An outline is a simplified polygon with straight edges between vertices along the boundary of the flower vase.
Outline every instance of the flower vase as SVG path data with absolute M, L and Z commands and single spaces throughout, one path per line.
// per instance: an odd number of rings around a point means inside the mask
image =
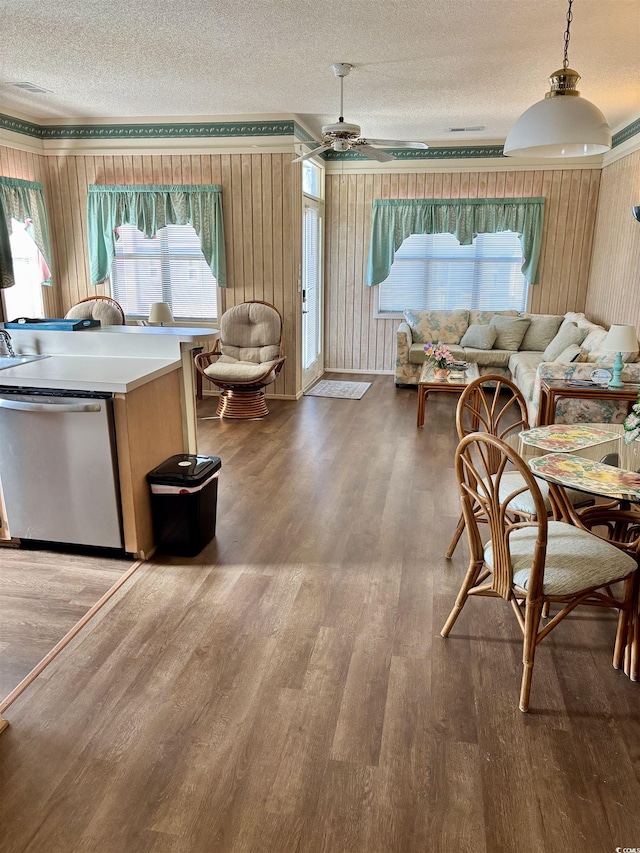
M 446 381 L 451 371 L 447 368 L 441 368 L 437 367 L 433 369 L 434 380 L 443 382 Z

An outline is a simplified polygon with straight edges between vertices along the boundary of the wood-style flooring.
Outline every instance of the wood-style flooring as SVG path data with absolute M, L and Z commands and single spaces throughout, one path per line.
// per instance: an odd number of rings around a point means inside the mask
M 134 561 L 130 558 L 117 558 L 40 550 L 25 550 L 3 547 L 0 550 L 0 700 L 7 696 L 121 576 Z
M 538 649 L 529 715 L 518 711 L 522 638 L 509 604 L 498 600 L 471 600 L 447 641 L 438 636 L 466 568 L 466 541 L 448 563 L 443 556 L 459 514 L 453 471 L 455 397 L 447 394 L 429 396 L 424 429 L 416 429 L 416 391 L 394 389 L 391 376 L 363 377 L 374 384 L 360 401 L 307 397 L 298 402 L 270 401 L 270 417 L 258 422 L 219 422 L 212 398 L 201 403 L 200 451 L 222 457 L 216 539 L 196 559 L 160 558 L 142 566 L 105 609 L 4 714 L 12 724 L 0 737 L 0 853 L 381 853 L 606 853 L 640 844 L 640 687 L 612 668 L 614 614 L 583 609 L 569 617 Z

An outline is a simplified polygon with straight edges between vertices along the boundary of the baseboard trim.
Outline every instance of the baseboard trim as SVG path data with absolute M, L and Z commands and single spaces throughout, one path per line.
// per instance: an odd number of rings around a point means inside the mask
M 325 368 L 324 373 L 342 373 L 349 374 L 372 375 L 395 375 L 395 370 L 378 370 L 370 369 L 366 370 L 362 369 L 330 368 Z

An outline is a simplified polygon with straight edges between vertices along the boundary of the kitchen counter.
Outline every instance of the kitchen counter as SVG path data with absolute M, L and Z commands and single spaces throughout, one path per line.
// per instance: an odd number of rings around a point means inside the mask
M 94 391 L 118 393 L 127 393 L 155 379 L 180 368 L 182 363 L 179 358 L 164 359 L 160 358 L 53 355 L 47 358 L 0 370 L 0 385 L 15 387 L 31 387 L 77 391 Z
M 125 551 L 144 558 L 152 552 L 154 545 L 151 505 L 146 473 L 175 453 L 197 453 L 197 434 L 192 349 L 217 336 L 217 330 L 137 327 L 114 327 L 113 331 L 102 330 L 73 332 L 18 330 L 11 334 L 14 351 L 20 355 L 44 354 L 48 357 L 0 370 L 0 386 L 75 391 L 112 393 L 120 500 Z M 11 511 L 3 505 L 2 488 L 0 483 L 0 540 L 11 541 Z M 54 484 L 47 483 L 43 486 L 55 496 Z M 3 473 L 0 464 L 0 481 Z

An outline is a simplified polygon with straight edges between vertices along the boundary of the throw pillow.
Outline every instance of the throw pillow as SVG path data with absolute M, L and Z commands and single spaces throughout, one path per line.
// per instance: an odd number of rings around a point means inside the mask
M 521 351 L 543 352 L 558 332 L 562 320 L 562 316 L 552 315 L 546 315 L 524 314 L 523 316 L 531 321 L 530 325 L 525 334 L 520 347 Z
M 520 346 L 531 321 L 527 318 L 512 318 L 494 314 L 491 318 L 490 325 L 497 330 L 497 336 L 493 348 L 503 350 L 517 351 Z
M 555 362 L 564 363 L 566 364 L 579 361 L 582 351 L 580 346 L 576 344 L 571 344 L 554 359 Z
M 589 330 L 580 329 L 573 323 L 568 323 L 560 329 L 543 353 L 543 362 L 552 362 L 556 361 L 558 356 L 569 346 L 573 344 L 580 345 L 586 336 Z
M 491 350 L 498 335 L 497 329 L 491 325 L 472 324 L 468 328 L 460 342 L 460 346 L 465 347 L 483 350 Z
M 469 311 L 465 309 L 441 310 L 415 310 L 407 309 L 403 311 L 405 321 L 411 327 L 413 343 L 441 342 L 447 344 L 457 344 L 469 325 Z

